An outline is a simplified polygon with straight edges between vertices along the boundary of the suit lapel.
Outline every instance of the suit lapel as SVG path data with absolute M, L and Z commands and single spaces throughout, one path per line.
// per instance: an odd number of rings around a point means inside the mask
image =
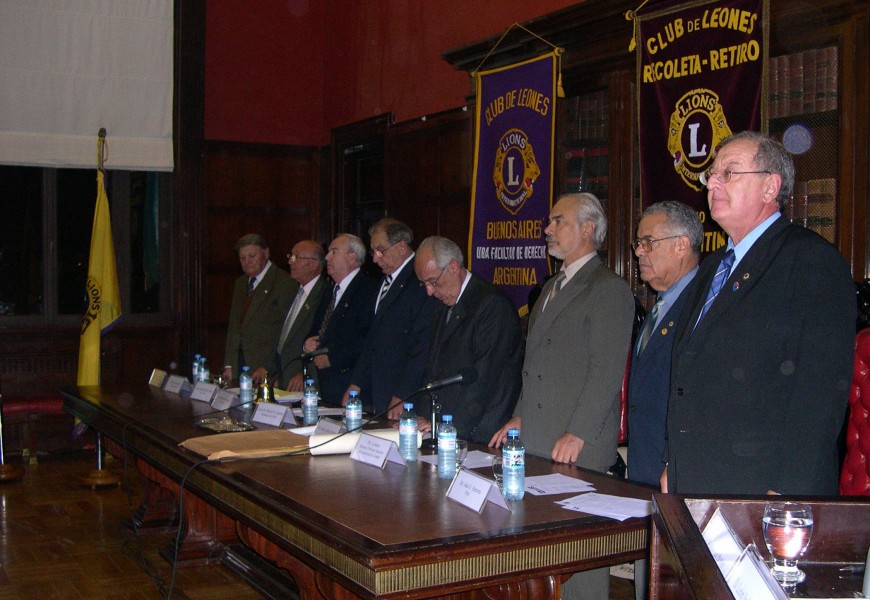
M 243 320 L 243 326 L 247 324 L 254 315 L 256 315 L 259 307 L 268 300 L 270 292 L 275 280 L 277 266 L 271 265 L 261 281 L 254 290 L 247 310 Z
M 565 283 L 557 295 L 543 306 L 542 299 L 547 298 L 555 283 L 555 277 L 545 285 L 539 300 L 540 310 L 536 304 L 534 321 L 530 324 L 528 337 L 530 347 L 540 341 L 545 333 L 551 326 L 560 313 L 570 306 L 574 299 L 588 288 L 590 276 L 601 262 L 599 257 L 594 256 L 569 280 Z

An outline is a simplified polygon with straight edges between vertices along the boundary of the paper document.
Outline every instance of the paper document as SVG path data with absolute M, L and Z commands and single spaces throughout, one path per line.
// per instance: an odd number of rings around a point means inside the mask
M 556 503 L 567 509 L 610 518 L 622 521 L 632 517 L 644 517 L 651 514 L 651 501 L 609 495 L 593 492 L 561 500 Z
M 555 473 L 547 475 L 526 477 L 525 482 L 525 490 L 531 494 L 536 495 L 548 495 L 566 493 L 570 493 L 591 492 L 595 490 L 593 485 L 583 480 L 570 477 L 562 474 Z

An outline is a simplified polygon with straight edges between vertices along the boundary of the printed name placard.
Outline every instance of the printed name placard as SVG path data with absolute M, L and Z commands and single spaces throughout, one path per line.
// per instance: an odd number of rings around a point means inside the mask
M 211 402 L 218 390 L 218 388 L 215 384 L 204 382 L 197 382 L 191 393 L 190 399 L 205 402 Z
M 162 388 L 165 381 L 167 377 L 167 373 L 165 371 L 154 368 L 149 378 L 149 385 L 157 387 Z
M 186 378 L 178 375 L 170 375 L 167 380 L 164 386 L 164 391 L 176 394 L 189 394 L 191 390 L 190 384 Z
M 253 422 L 279 427 L 283 421 L 288 407 L 273 403 L 261 403 L 257 406 L 252 418 Z
M 359 437 L 356 445 L 350 454 L 350 458 L 383 469 L 387 462 L 393 462 L 405 466 L 405 462 L 399 453 L 397 444 L 389 440 L 363 433 Z
M 237 394 L 224 390 L 219 390 L 211 404 L 214 409 L 219 410 L 227 410 L 233 406 L 239 404 L 239 399 Z
M 452 481 L 447 493 L 448 498 L 480 514 L 488 502 L 509 511 L 511 511 L 499 488 L 495 482 L 476 473 L 460 468 Z
M 343 425 L 342 423 L 329 418 L 320 418 L 315 429 L 314 434 L 336 434 L 341 433 Z

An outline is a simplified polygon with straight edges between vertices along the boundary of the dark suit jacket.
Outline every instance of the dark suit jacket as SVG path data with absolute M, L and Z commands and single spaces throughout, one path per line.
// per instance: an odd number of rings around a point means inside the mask
M 293 323 L 284 344 L 277 357 L 279 363 L 280 383 L 280 388 L 286 388 L 291 378 L 302 371 L 302 362 L 299 358 L 303 351 L 303 343 L 307 338 L 312 327 L 315 312 L 320 303 L 325 289 L 332 284 L 326 275 L 320 274 L 317 279 Z M 299 286 L 298 283 L 291 294 L 291 307 Z
M 644 352 L 639 357 L 634 346 L 629 381 L 628 406 L 628 476 L 630 480 L 658 487 L 665 464 L 663 460 L 668 400 L 670 389 L 671 357 L 677 322 L 682 311 L 690 288 L 691 282 L 680 294 L 661 319 L 650 337 Z
M 294 282 L 287 272 L 272 264 L 261 281 L 252 293 L 249 306 L 241 323 L 239 319 L 247 292 L 248 277 L 244 275 L 238 278 L 235 283 L 228 324 L 227 340 L 223 365 L 232 365 L 233 378 L 238 378 L 241 366 L 237 363 L 240 349 L 244 355 L 245 361 L 252 371 L 262 365 L 268 367 L 270 379 L 274 380 L 277 375 L 277 344 L 281 329 L 292 299 L 291 292 L 295 292 Z
M 846 264 L 836 249 L 814 233 L 780 218 L 760 237 L 731 274 L 707 314 L 692 332 L 725 246 L 706 259 L 694 281 L 678 326 L 673 356 L 667 444 L 669 491 L 681 493 L 726 494 L 763 494 L 770 489 L 785 494 L 836 494 L 839 474 L 837 438 L 843 424 L 851 378 L 856 308 L 854 286 Z
M 464 368 L 475 367 L 478 377 L 474 383 L 446 386 L 436 393 L 442 408 L 441 414 L 451 414 L 459 438 L 478 443 L 489 443 L 492 436 L 510 417 L 520 392 L 523 345 L 518 315 L 508 298 L 491 284 L 473 274 L 471 279 L 450 314 L 450 320 L 446 322 L 449 307 L 439 302 L 434 314 L 426 376 L 426 382 L 452 376 Z M 420 416 L 429 414 L 429 399 L 424 396 L 415 401 L 415 410 Z
M 513 414 L 521 418 L 521 435 L 528 453 L 549 459 L 556 440 L 567 431 L 585 441 L 577 465 L 604 472 L 613 464 L 616 452 L 619 423 L 619 396 L 628 356 L 634 313 L 634 300 L 626 282 L 603 264 L 600 258 L 595 255 L 562 288 L 556 297 L 544 305 L 557 279 L 547 282 L 531 314 L 522 375 L 522 397 Z
M 330 367 L 325 369 L 317 369 L 317 373 L 321 397 L 324 403 L 336 406 L 340 404 L 343 394 L 351 383 L 352 373 L 362 351 L 364 342 L 370 328 L 376 290 L 376 282 L 361 269 L 350 283 L 333 312 L 323 336 L 320 341 L 320 347 L 328 347 Z M 312 326 L 308 336 L 317 336 L 325 311 L 332 300 L 332 285 L 328 285 L 324 292 L 312 322 Z
M 373 317 L 372 324 L 361 355 L 354 371 L 352 382 L 361 388 L 361 398 L 365 406 L 372 405 L 375 413 L 386 412 L 393 396 L 403 399 L 407 398 L 422 385 L 426 367 L 433 312 L 437 303 L 436 299 L 427 295 L 424 285 L 417 279 L 412 259 L 397 275 Z M 383 280 L 377 285 L 379 294 Z

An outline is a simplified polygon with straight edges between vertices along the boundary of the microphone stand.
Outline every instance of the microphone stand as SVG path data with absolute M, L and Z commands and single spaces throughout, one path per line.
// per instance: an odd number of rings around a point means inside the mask
M 437 390 L 429 390 L 430 404 L 430 419 L 432 435 L 431 439 L 423 441 L 422 445 L 437 452 L 437 434 L 438 424 L 436 420 L 438 415 L 441 411 L 441 406 L 437 399 Z

